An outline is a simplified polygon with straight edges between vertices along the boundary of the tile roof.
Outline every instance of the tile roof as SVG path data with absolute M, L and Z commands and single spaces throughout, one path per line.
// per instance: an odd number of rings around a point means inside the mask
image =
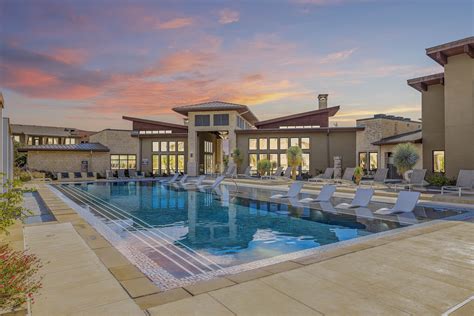
M 18 149 L 22 152 L 33 151 L 81 151 L 104 152 L 110 152 L 109 148 L 99 143 L 79 143 L 81 144 L 62 145 L 58 144 L 44 145 L 38 145 L 26 146 Z
M 375 145 L 382 145 L 395 144 L 411 142 L 414 143 L 421 143 L 422 141 L 422 130 L 417 130 L 413 131 L 388 137 L 380 139 L 380 140 L 371 144 Z

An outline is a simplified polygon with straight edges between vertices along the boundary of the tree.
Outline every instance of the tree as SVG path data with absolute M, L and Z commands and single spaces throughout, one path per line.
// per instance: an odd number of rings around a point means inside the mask
M 243 161 L 243 156 L 239 148 L 235 148 L 233 151 L 232 157 L 233 161 L 235 164 L 237 168 L 238 171 L 241 165 Z
M 292 179 L 296 181 L 296 168 L 300 166 L 302 162 L 302 151 L 300 147 L 296 146 L 292 146 L 287 149 L 287 160 L 288 164 L 292 169 Z
M 23 168 L 27 163 L 27 157 L 26 153 L 22 153 L 18 151 L 18 148 L 21 146 L 20 143 L 19 143 L 15 141 L 14 144 L 14 163 L 15 167 L 19 168 Z
M 412 169 L 415 165 L 419 159 L 419 155 L 416 148 L 413 144 L 409 143 L 403 143 L 396 146 L 394 150 L 394 164 L 399 174 L 402 175 L 407 171 Z
M 257 166 L 258 173 L 262 176 L 266 175 L 270 170 L 271 168 L 271 162 L 267 159 L 263 159 L 258 161 Z
M 0 233 L 4 233 L 8 234 L 7 227 L 14 224 L 15 220 L 20 220 L 28 214 L 28 210 L 22 207 L 24 189 L 21 189 L 22 183 L 18 180 L 8 180 L 4 178 L 4 174 L 0 174 L 0 183 L 3 182 L 2 187 L 0 190 Z

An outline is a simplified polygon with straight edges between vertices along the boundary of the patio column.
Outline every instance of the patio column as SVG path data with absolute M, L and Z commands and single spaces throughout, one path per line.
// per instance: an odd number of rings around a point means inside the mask
M 188 132 L 188 153 L 187 168 L 187 172 L 189 176 L 198 176 L 199 172 L 198 164 L 199 160 L 199 139 L 196 131 L 192 129 L 191 128 Z

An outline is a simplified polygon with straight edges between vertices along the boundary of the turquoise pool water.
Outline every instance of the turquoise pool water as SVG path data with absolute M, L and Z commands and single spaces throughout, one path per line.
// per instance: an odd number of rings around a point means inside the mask
M 151 182 L 118 182 L 56 185 L 55 188 L 68 198 L 85 209 L 82 214 L 117 247 L 129 254 L 153 276 L 154 267 L 159 270 L 155 279 L 165 277 L 173 281 L 192 278 L 234 267 L 252 268 L 263 262 L 269 264 L 286 256 L 299 253 L 322 246 L 400 227 L 400 223 L 369 219 L 352 215 L 338 214 L 322 210 L 258 200 L 247 197 L 257 195 L 255 189 L 249 189 L 236 197 L 229 197 L 224 186 L 221 195 L 210 192 L 202 192 L 198 190 L 187 190 L 174 186 L 169 186 Z

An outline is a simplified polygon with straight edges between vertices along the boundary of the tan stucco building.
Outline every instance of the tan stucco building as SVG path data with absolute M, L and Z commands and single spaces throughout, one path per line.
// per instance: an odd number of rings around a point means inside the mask
M 474 37 L 470 37 L 426 49 L 427 55 L 444 67 L 444 72 L 408 80 L 410 86 L 421 92 L 422 101 L 423 139 L 423 167 L 433 172 L 445 172 L 448 177 L 456 177 L 460 169 L 474 169 L 474 146 L 471 140 L 474 136 Z

